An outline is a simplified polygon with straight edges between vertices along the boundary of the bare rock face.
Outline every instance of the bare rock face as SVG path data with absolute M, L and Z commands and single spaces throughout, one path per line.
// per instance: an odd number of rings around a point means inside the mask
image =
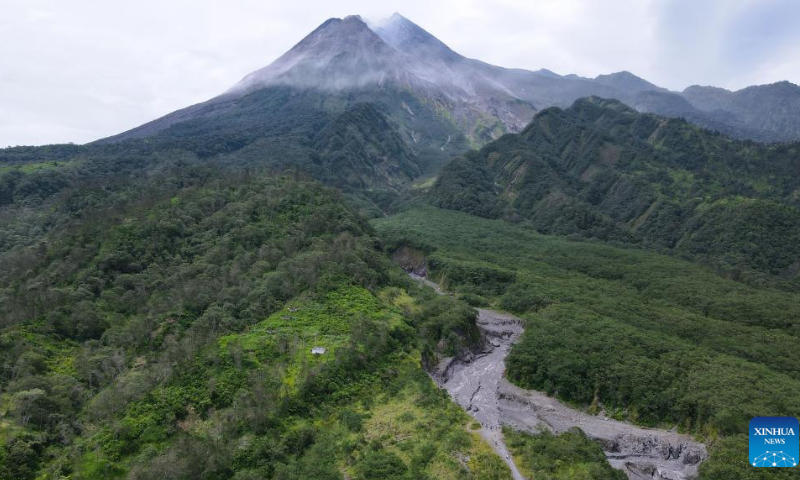
M 688 436 L 668 431 L 640 427 L 605 417 L 592 415 L 571 408 L 541 392 L 522 389 L 502 379 L 498 386 L 502 421 L 519 429 L 534 433 L 543 427 L 557 434 L 578 426 L 586 435 L 601 444 L 611 465 L 626 472 L 631 479 L 687 480 L 696 477 L 699 465 L 708 455 L 705 447 Z
M 657 435 L 640 436 L 635 434 L 624 434 L 610 441 L 612 449 L 605 448 L 609 439 L 597 438 L 602 444 L 611 464 L 628 472 L 630 478 L 651 478 L 669 480 L 682 480 L 696 476 L 698 464 L 708 456 L 704 447 L 683 436 L 676 437 Z

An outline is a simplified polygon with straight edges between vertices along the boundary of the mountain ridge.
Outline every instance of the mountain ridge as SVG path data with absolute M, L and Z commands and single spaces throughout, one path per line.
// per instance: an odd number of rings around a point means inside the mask
M 496 66 L 460 55 L 432 34 L 397 12 L 387 19 L 379 22 L 366 22 L 358 15 L 327 19 L 271 64 L 249 74 L 224 93 L 205 102 L 177 111 L 133 129 L 98 141 L 109 142 L 155 135 L 180 122 L 205 118 L 230 109 L 258 89 L 286 86 L 303 90 L 314 89 L 334 95 L 346 95 L 353 91 L 383 89 L 409 91 L 447 116 L 443 121 L 448 121 L 464 134 L 473 146 L 480 146 L 506 132 L 514 133 L 523 129 L 538 110 L 552 106 L 567 108 L 577 99 L 594 95 L 619 100 L 639 110 L 671 117 L 682 117 L 698 125 L 736 138 L 768 142 L 792 141 L 800 137 L 800 87 L 788 82 L 749 87 L 733 92 L 713 87 L 690 86 L 681 92 L 670 91 L 624 70 L 591 78 L 557 74 L 547 69 L 529 70 Z
M 800 252 L 792 239 L 800 227 L 800 205 L 798 201 L 800 165 L 796 143 L 770 146 L 735 140 L 694 126 L 682 119 L 670 119 L 637 111 L 618 101 L 591 97 L 578 100 L 568 109 L 553 107 L 541 111 L 522 132 L 505 136 L 446 164 L 428 195 L 433 205 L 486 217 L 524 223 L 543 233 L 575 236 L 640 245 L 670 251 L 713 265 L 730 275 L 748 277 L 764 281 L 763 273 L 797 283 Z

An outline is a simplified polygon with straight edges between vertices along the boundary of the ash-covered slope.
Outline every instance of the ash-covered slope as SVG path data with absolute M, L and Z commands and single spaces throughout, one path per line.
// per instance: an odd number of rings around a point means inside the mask
M 700 126 L 737 138 L 769 142 L 800 139 L 800 87 L 788 82 L 749 87 L 735 92 L 709 87 L 690 87 L 683 92 L 674 92 L 656 85 L 626 71 L 597 76 L 593 79 L 570 75 L 562 76 L 545 69 L 534 71 L 498 67 L 461 56 L 428 32 L 395 12 L 391 18 L 373 28 L 378 35 L 407 58 L 408 64 L 418 77 L 440 87 L 451 95 L 479 105 L 481 109 L 500 119 L 510 132 L 520 131 L 530 118 L 530 110 L 509 108 L 509 97 L 538 110 L 552 106 L 567 107 L 580 98 L 590 96 L 617 99 L 639 110 L 673 118 L 680 117 Z M 506 108 L 496 108 L 499 100 Z
M 422 28 L 397 13 L 387 20 L 371 26 L 357 16 L 328 20 L 269 66 L 248 75 L 227 93 L 240 94 L 266 87 L 280 85 L 333 92 L 373 89 L 404 89 L 447 113 L 455 125 L 475 144 L 480 145 L 507 131 L 520 131 L 537 110 L 509 87 L 509 70 L 462 57 Z M 524 75 L 537 75 L 525 71 Z
M 249 147 L 256 139 L 281 137 L 281 146 L 294 141 L 298 151 L 315 144 L 315 135 L 338 116 L 359 104 L 372 103 L 386 121 L 378 124 L 388 126 L 403 140 L 404 146 L 417 161 L 407 171 L 428 171 L 471 146 L 479 146 L 509 131 L 519 131 L 531 118 L 536 109 L 499 88 L 483 88 L 478 96 L 469 84 L 444 80 L 457 79 L 457 75 L 431 76 L 441 58 L 432 54 L 420 59 L 389 44 L 357 15 L 326 21 L 273 63 L 249 75 L 225 93 L 208 101 L 181 110 L 100 142 L 109 143 L 138 138 L 178 139 L 182 142 L 205 135 L 247 137 L 244 142 Z M 258 144 L 275 144 L 260 140 Z M 277 153 L 269 150 L 265 156 Z
M 237 126 L 270 126 L 274 111 L 289 102 L 278 105 L 260 103 L 257 91 L 269 88 L 281 87 L 298 90 L 290 97 L 305 96 L 311 90 L 326 95 L 338 95 L 345 92 L 404 88 L 415 82 L 401 55 L 383 41 L 358 16 L 350 16 L 343 19 L 334 18 L 327 20 L 287 52 L 269 65 L 248 75 L 225 93 L 208 101 L 183 109 L 103 141 L 114 141 L 152 136 L 180 123 L 192 121 L 196 122 L 223 123 L 227 119 L 235 117 Z M 316 104 L 302 105 L 299 113 L 306 113 L 309 108 L 342 110 L 339 106 L 322 107 L 323 98 Z M 281 114 L 285 117 L 293 114 L 285 111 Z
M 359 16 L 348 16 L 342 19 L 332 18 L 326 21 L 273 63 L 248 75 L 230 90 L 230 94 L 241 94 L 255 89 L 273 85 L 287 85 L 304 88 L 316 88 L 335 91 L 346 89 L 393 85 L 422 86 L 420 80 L 414 76 L 402 55 L 383 41 Z
M 416 77 L 431 85 L 451 100 L 464 102 L 473 106 L 477 109 L 499 119 L 508 131 L 520 131 L 530 120 L 535 110 L 530 102 L 526 101 L 515 86 L 514 76 L 534 77 L 540 74 L 524 71 L 514 71 L 490 65 L 480 61 L 467 58 L 457 53 L 428 32 L 399 14 L 395 13 L 392 17 L 372 27 L 379 36 L 403 56 Z

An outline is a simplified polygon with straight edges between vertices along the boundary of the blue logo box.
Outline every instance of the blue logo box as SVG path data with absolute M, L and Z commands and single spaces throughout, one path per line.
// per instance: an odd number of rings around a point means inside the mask
M 800 426 L 797 418 L 791 417 L 755 417 L 749 423 L 749 462 L 754 467 L 796 467 L 800 456 L 800 444 L 798 440 L 800 433 Z

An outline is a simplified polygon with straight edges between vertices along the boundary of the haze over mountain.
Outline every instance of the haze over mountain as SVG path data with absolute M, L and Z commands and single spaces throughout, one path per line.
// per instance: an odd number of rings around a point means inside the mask
M 225 117 L 248 117 L 256 124 L 271 113 L 248 106 L 253 93 L 265 88 L 284 86 L 306 91 L 313 90 L 335 95 L 346 94 L 351 96 L 328 104 L 350 105 L 353 92 L 406 92 L 412 95 L 466 136 L 471 144 L 480 145 L 506 132 L 518 132 L 530 121 L 536 111 L 551 106 L 567 107 L 578 98 L 592 95 L 620 100 L 637 109 L 673 117 L 683 117 L 701 126 L 739 138 L 763 141 L 790 141 L 800 136 L 800 88 L 787 82 L 751 87 L 737 92 L 694 86 L 682 92 L 671 92 L 625 71 L 599 76 L 593 79 L 570 75 L 563 76 L 544 69 L 536 71 L 502 68 L 462 56 L 422 28 L 397 13 L 386 20 L 370 25 L 358 16 L 329 19 L 271 64 L 248 75 L 227 92 L 207 102 L 179 111 L 107 140 L 116 140 L 153 135 L 179 122 L 202 119 L 213 122 Z M 410 130 L 406 136 L 407 142 L 419 144 L 423 132 Z M 386 98 L 384 102 L 415 114 L 400 102 Z M 445 137 L 426 140 L 434 142 L 447 141 Z M 407 120 L 397 119 L 400 125 L 408 126 Z
M 434 176 L 450 158 L 499 138 L 504 133 L 521 131 L 538 111 L 553 106 L 567 108 L 577 99 L 589 96 L 617 99 L 640 111 L 685 118 L 692 123 L 740 138 L 762 140 L 791 140 L 800 134 L 800 88 L 788 82 L 752 87 L 734 93 L 709 87 L 691 87 L 680 93 L 663 89 L 626 71 L 589 79 L 571 75 L 562 76 L 545 69 L 534 71 L 502 68 L 462 56 L 422 28 L 397 13 L 386 20 L 369 24 L 357 16 L 328 19 L 273 63 L 248 75 L 226 92 L 210 100 L 182 109 L 126 132 L 92 143 L 84 149 L 62 149 L 56 157 L 83 155 L 151 155 L 153 151 L 182 150 L 203 161 L 215 161 L 238 167 L 300 170 L 329 185 L 349 191 L 371 192 L 372 200 L 384 205 L 375 192 L 388 190 L 397 193 L 419 178 Z M 14 159 L 29 158 L 33 151 L 9 150 L 7 156 Z

